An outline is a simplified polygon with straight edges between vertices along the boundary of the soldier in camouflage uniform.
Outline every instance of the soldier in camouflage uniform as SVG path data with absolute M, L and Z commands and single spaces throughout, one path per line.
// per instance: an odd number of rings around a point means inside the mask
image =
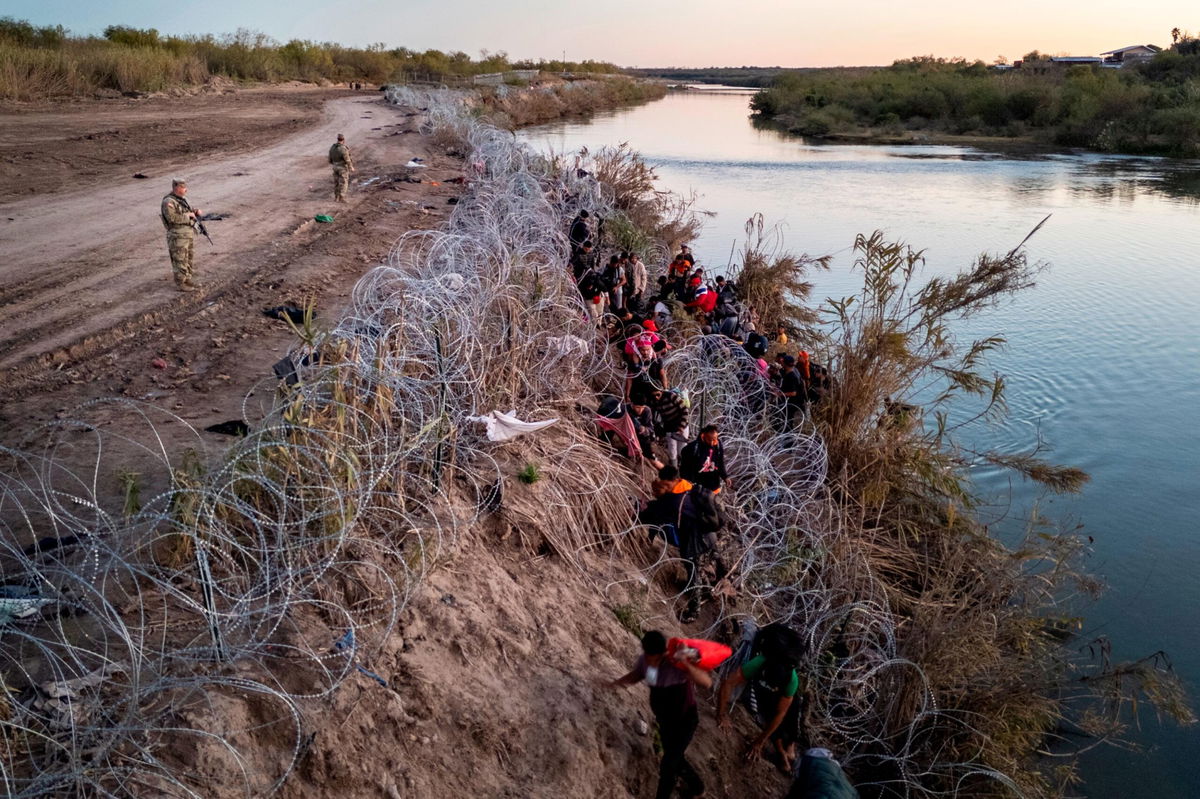
M 332 165 L 335 202 L 346 202 L 345 196 L 349 183 L 349 174 L 356 171 L 349 149 L 346 145 L 344 135 L 338 134 L 336 143 L 329 150 L 329 161 Z
M 181 179 L 172 179 L 172 192 L 163 198 L 160 209 L 162 221 L 167 232 L 167 243 L 175 284 L 180 291 L 190 291 L 199 287 L 192 282 L 192 264 L 195 234 L 194 222 L 201 214 L 200 209 L 191 207 L 186 199 L 187 187 L 186 181 Z

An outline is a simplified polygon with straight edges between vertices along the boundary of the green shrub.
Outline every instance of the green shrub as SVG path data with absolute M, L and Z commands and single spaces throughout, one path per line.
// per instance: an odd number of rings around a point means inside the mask
M 807 110 L 789 124 L 789 131 L 805 136 L 823 136 L 829 134 L 834 129 L 834 123 L 829 114 L 822 110 Z
M 1060 144 L 1127 152 L 1159 152 L 1180 155 L 1195 154 L 1198 138 L 1193 128 L 1194 111 L 1200 112 L 1200 43 L 1192 50 L 1188 39 L 1144 64 L 1114 70 L 1085 65 L 994 73 L 980 62 L 922 57 L 897 61 L 891 67 L 812 70 L 779 74 L 770 88 L 757 92 L 751 101 L 751 110 L 760 118 L 781 120 L 790 130 L 807 135 L 820 135 L 869 126 L 895 128 L 897 119 L 909 130 L 932 130 L 958 134 L 984 132 L 1010 136 L 1034 136 Z M 1032 63 L 1043 60 L 1036 51 L 1024 59 Z

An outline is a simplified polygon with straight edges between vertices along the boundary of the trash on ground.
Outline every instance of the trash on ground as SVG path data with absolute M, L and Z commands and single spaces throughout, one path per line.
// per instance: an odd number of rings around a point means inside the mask
M 243 437 L 247 436 L 251 430 L 244 420 L 236 419 L 219 423 L 214 424 L 204 428 L 205 431 L 218 434 Z
M 326 223 L 330 223 L 334 221 L 333 215 L 325 214 L 317 214 L 314 218 L 317 222 Z
M 436 278 L 440 286 L 450 292 L 456 293 L 462 290 L 466 282 L 464 277 L 460 273 L 454 272 L 448 272 L 440 275 Z
M 507 413 L 494 410 L 485 416 L 469 417 L 470 420 L 486 424 L 487 428 L 487 436 L 490 441 L 506 441 L 522 435 L 540 430 L 556 423 L 558 418 L 532 422 L 523 421 L 516 417 L 515 409 Z
M 353 628 L 349 628 L 340 640 L 335 641 L 334 646 L 335 651 L 346 653 L 350 661 L 353 662 L 354 654 L 356 647 L 356 643 Z M 378 675 L 366 669 L 362 666 L 358 664 L 353 664 L 359 672 L 373 679 L 385 688 L 388 687 L 387 681 Z
M 164 370 L 168 367 L 168 363 L 164 359 L 160 358 L 154 358 L 151 363 L 152 366 L 157 369 Z
M 285 304 L 271 308 L 263 309 L 262 314 L 267 317 L 282 320 L 286 318 L 296 324 L 304 323 L 305 313 L 304 309 L 299 308 L 293 304 Z M 311 317 L 315 319 L 318 314 L 314 311 Z
M 566 335 L 559 337 L 547 337 L 547 343 L 550 351 L 559 356 L 586 355 L 591 349 L 589 342 L 579 337 L 572 335 Z
M 82 693 L 82 689 L 98 687 L 113 674 L 126 671 L 120 664 L 110 663 L 78 678 L 55 681 L 51 680 L 41 683 L 37 689 L 38 694 L 30 704 L 33 709 L 43 714 L 53 728 L 64 730 L 75 730 L 84 725 L 89 717 L 94 711 L 97 697 L 85 697 Z
M 295 385 L 298 381 L 295 363 L 290 356 L 286 356 L 274 364 L 273 363 L 272 369 L 277 379 L 284 381 L 287 386 Z
M 140 173 L 135 173 L 132 177 L 135 179 L 148 179 L 149 177 L 148 175 L 138 172 Z

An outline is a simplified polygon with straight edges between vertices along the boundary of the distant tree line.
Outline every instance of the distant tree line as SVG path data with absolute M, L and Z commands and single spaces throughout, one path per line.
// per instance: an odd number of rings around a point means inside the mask
M 1146 61 L 1115 70 L 1094 65 L 1050 66 L 1037 50 L 1027 54 L 1021 69 L 997 69 L 981 62 L 926 56 L 896 61 L 892 66 L 878 69 L 791 71 L 780 74 L 771 87 L 755 94 L 750 107 L 761 118 L 773 120 L 792 132 L 810 136 L 849 134 L 903 134 L 908 131 L 1029 138 L 1048 143 L 1116 152 L 1194 156 L 1200 153 L 1200 41 L 1178 31 L 1173 46 Z
M 616 65 L 598 61 L 510 60 L 506 53 L 482 51 L 477 59 L 463 52 L 419 51 L 379 44 L 359 48 L 299 39 L 281 43 L 263 33 L 241 29 L 229 35 L 166 36 L 155 30 L 116 25 L 107 27 L 101 37 L 72 35 L 62 26 L 37 27 L 26 21 L 0 17 L 0 99 L 26 99 L 91 93 L 100 90 L 143 92 L 203 83 L 215 75 L 243 81 L 358 81 L 375 84 L 400 81 L 452 83 L 480 74 L 525 69 L 579 73 L 618 73 Z
M 773 67 L 742 66 L 736 67 L 682 68 L 671 67 L 661 68 L 639 68 L 627 69 L 626 73 L 637 77 L 661 79 L 681 83 L 715 84 L 753 88 L 763 88 L 772 86 L 775 81 L 787 68 L 777 66 Z

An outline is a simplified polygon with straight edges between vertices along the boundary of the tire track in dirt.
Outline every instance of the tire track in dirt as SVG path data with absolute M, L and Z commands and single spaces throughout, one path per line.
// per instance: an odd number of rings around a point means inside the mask
M 198 301 L 181 298 L 172 286 L 158 211 L 159 200 L 171 187 L 141 181 L 79 193 L 31 198 L 6 205 L 5 214 L 14 219 L 0 229 L 0 308 L 0 339 L 6 343 L 0 354 L 0 368 L 10 373 L 13 388 L 36 381 L 39 370 L 88 357 L 153 326 L 167 315 L 186 314 Z M 330 100 L 319 123 L 259 151 L 175 166 L 172 171 L 187 174 L 193 202 L 205 210 L 230 213 L 230 219 L 209 225 L 220 244 L 214 249 L 201 237 L 197 242 L 197 276 L 212 285 L 209 294 L 243 282 L 248 268 L 273 249 L 294 244 L 291 240 L 271 242 L 319 212 L 337 209 L 331 202 L 326 151 L 337 132 L 345 132 L 362 164 L 387 142 L 369 129 L 402 119 L 401 112 L 372 97 Z M 259 251 L 267 243 L 276 243 L 264 253 Z

